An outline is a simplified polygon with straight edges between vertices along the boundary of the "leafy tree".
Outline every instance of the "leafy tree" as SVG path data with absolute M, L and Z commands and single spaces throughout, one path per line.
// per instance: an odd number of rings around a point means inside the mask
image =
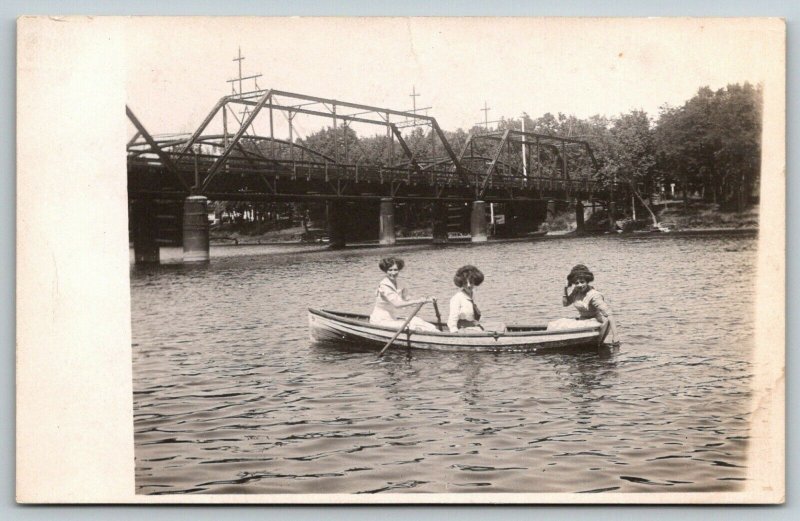
M 680 107 L 662 107 L 655 133 L 656 137 L 658 166 L 667 180 L 682 179 L 685 203 L 689 191 L 699 190 L 707 202 L 733 203 L 740 212 L 748 203 L 748 196 L 756 185 L 760 175 L 762 90 L 747 83 L 743 85 L 730 85 L 715 92 L 706 87 L 701 88 L 695 96 Z
M 655 143 L 652 131 L 650 127 L 650 119 L 644 111 L 636 110 L 628 114 L 624 114 L 615 120 L 610 132 L 613 138 L 603 167 L 606 173 L 611 175 L 615 179 L 627 183 L 632 191 L 649 212 L 654 225 L 658 224 L 656 216 L 642 196 L 642 192 L 649 195 L 656 181 L 654 166 L 655 162 Z
M 359 139 L 355 131 L 348 126 L 343 126 L 336 127 L 335 131 L 331 126 L 322 129 L 304 139 L 297 140 L 297 143 L 307 147 L 317 152 L 342 162 L 348 162 L 354 156 L 358 155 L 358 145 Z

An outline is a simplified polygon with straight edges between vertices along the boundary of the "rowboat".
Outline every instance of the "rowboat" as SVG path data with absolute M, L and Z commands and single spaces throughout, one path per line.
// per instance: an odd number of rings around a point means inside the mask
M 430 331 L 405 330 L 394 342 L 394 347 L 447 351 L 490 351 L 567 352 L 597 349 L 601 341 L 600 323 L 587 320 L 587 326 L 578 328 L 553 331 L 548 331 L 546 326 L 507 326 L 503 332 L 483 331 L 452 333 L 445 331 Z M 312 309 L 308 308 L 309 329 L 312 341 L 323 344 L 336 344 L 365 349 L 381 349 L 397 333 L 396 329 L 369 323 L 369 316 L 359 314 Z

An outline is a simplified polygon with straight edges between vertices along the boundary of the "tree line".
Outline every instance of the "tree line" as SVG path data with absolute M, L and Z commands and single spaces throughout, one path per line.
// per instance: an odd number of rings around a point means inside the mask
M 585 140 L 592 146 L 598 168 L 580 168 L 588 165 L 589 159 L 578 149 L 565 150 L 571 165 L 577 165 L 576 170 L 603 182 L 627 182 L 643 198 L 651 198 L 674 185 L 686 198 L 697 193 L 703 200 L 741 211 L 755 200 L 760 178 L 762 87 L 746 83 L 730 85 L 714 91 L 707 87 L 700 88 L 697 94 L 680 106 L 663 105 L 655 117 L 641 110 L 635 110 L 613 117 L 597 115 L 580 119 L 572 115 L 547 113 L 537 118 L 523 115 L 526 132 Z M 297 142 L 332 157 L 338 154 L 339 159 L 368 164 L 387 164 L 402 158 L 402 152 L 397 146 L 394 157 L 389 157 L 389 137 L 383 136 L 359 137 L 351 128 L 333 130 L 330 126 Z M 418 126 L 404 137 L 414 157 L 444 156 L 444 150 L 429 130 Z M 470 132 L 481 133 L 482 127 L 476 126 L 468 130 L 444 131 L 446 138 L 457 152 L 462 148 Z M 522 118 L 502 118 L 496 128 L 522 130 Z M 492 143 L 476 141 L 474 154 L 490 155 Z M 514 160 L 521 163 L 521 154 L 515 154 Z
M 556 154 L 565 154 L 573 177 L 588 176 L 601 183 L 626 183 L 646 207 L 655 198 L 672 192 L 681 193 L 685 203 L 693 195 L 708 203 L 717 203 L 724 209 L 741 211 L 756 201 L 760 178 L 762 107 L 762 86 L 745 83 L 729 85 L 715 91 L 705 86 L 681 106 L 662 105 L 655 117 L 637 109 L 611 117 L 600 115 L 582 118 L 571 115 L 547 113 L 538 117 L 502 118 L 496 125 L 497 130 L 516 129 L 538 134 L 584 140 L 593 148 L 596 165 L 579 146 L 560 150 L 542 149 L 534 159 L 528 146 L 528 169 L 535 173 L 545 167 L 544 175 L 556 175 L 560 160 Z M 395 165 L 407 160 L 402 150 L 388 135 L 360 136 L 346 124 L 337 128 L 327 127 L 294 142 L 317 156 L 304 159 L 319 161 L 320 157 L 352 164 L 377 165 Z M 415 158 L 445 158 L 445 150 L 430 128 L 419 126 L 404 134 L 404 139 Z M 457 154 L 467 142 L 470 132 L 478 136 L 484 129 L 477 125 L 467 130 L 444 131 L 445 137 Z M 469 155 L 489 157 L 496 142 L 476 140 L 470 146 Z M 522 171 L 522 151 L 520 145 L 512 143 L 506 165 Z M 298 151 L 262 143 L 250 145 L 269 149 L 272 155 L 298 158 Z

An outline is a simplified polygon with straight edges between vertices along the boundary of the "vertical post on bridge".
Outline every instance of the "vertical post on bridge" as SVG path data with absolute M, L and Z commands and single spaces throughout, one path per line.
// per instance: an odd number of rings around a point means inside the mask
M 394 222 L 394 210 L 393 199 L 389 197 L 381 198 L 380 204 L 379 239 L 379 244 L 382 246 L 387 246 L 394 245 L 396 242 Z
M 274 138 L 273 110 L 272 103 L 270 103 L 269 110 L 269 119 L 270 141 L 270 158 L 275 160 L 274 145 L 275 145 Z
M 477 200 L 472 203 L 471 219 L 470 222 L 471 242 L 486 242 L 487 240 L 486 202 Z
M 289 127 L 290 159 L 294 167 L 294 146 L 293 123 L 293 119 L 296 113 L 289 111 L 288 120 Z
M 337 118 L 336 105 L 334 104 L 332 105 L 333 123 L 333 138 L 334 156 L 334 160 L 338 169 L 339 159 L 338 134 L 337 125 Z

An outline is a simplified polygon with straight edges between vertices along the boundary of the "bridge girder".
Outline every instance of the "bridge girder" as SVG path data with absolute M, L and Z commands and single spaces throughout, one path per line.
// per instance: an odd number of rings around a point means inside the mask
M 443 198 L 499 200 L 594 197 L 599 193 L 599 184 L 586 176 L 582 179 L 569 179 L 566 147 L 580 148 L 588 155 L 596 172 L 597 164 L 590 146 L 586 141 L 508 129 L 469 135 L 460 153 L 456 155 L 435 119 L 426 115 L 275 90 L 261 90 L 221 98 L 189 138 L 154 139 L 126 106 L 129 118 L 137 129 L 137 135 L 128 143 L 129 187 L 135 193 L 148 193 L 148 187 L 130 177 L 139 175 L 150 180 L 149 189 L 174 193 L 188 193 L 260 198 L 303 198 L 369 197 L 369 185 L 389 183 L 374 197 Z M 335 132 L 338 124 L 366 123 L 385 127 L 391 144 L 398 140 L 406 160 L 390 166 L 367 163 L 351 163 L 339 157 L 338 137 L 334 131 L 334 155 L 325 154 L 294 141 L 292 120 L 299 113 L 332 119 Z M 561 177 L 524 175 L 503 149 L 529 145 L 537 147 L 541 174 L 541 150 L 547 151 L 554 164 L 562 162 Z M 431 138 L 438 137 L 446 156 L 437 158 L 416 158 L 398 127 L 409 121 L 431 126 Z M 290 139 L 275 138 L 272 125 L 274 109 L 288 114 Z M 234 114 L 230 105 L 243 105 L 251 110 L 233 135 L 227 131 L 227 113 Z M 270 136 L 257 135 L 252 124 L 261 113 L 269 113 Z M 488 155 L 466 153 L 469 148 L 483 141 L 499 143 Z M 223 134 L 203 134 L 221 112 L 223 121 Z M 408 195 L 405 186 L 426 186 L 426 193 Z M 288 180 L 305 179 L 305 183 L 293 183 L 294 193 L 282 191 Z M 154 171 L 170 174 L 160 179 L 153 179 Z M 355 191 L 347 193 L 341 189 L 341 182 Z M 391 121 L 392 116 L 406 118 L 406 122 Z M 205 153 L 204 146 L 223 152 Z M 328 190 L 334 181 L 340 189 Z

